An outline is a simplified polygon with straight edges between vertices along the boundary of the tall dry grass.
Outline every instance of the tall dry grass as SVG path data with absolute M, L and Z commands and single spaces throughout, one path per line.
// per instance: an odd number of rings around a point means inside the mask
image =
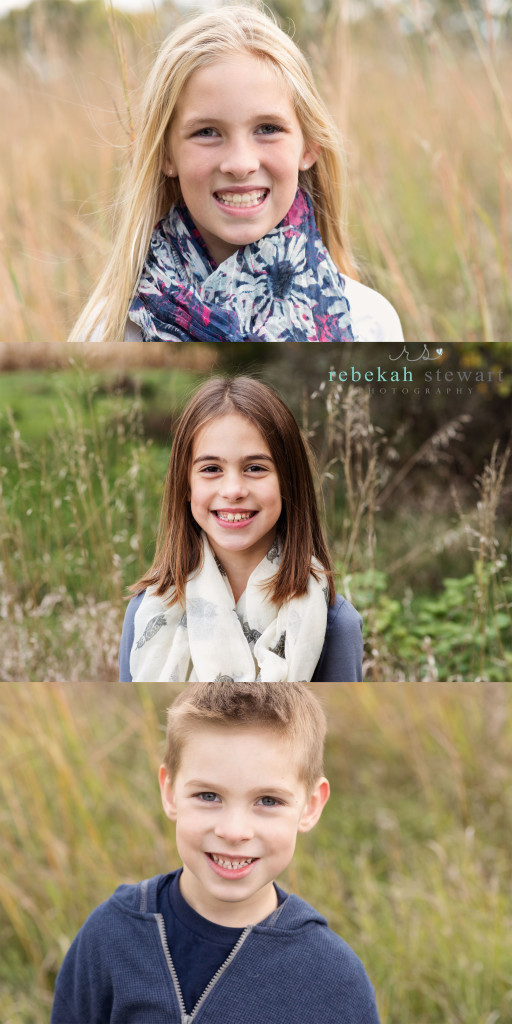
M 511 206 L 512 124 L 510 101 L 512 82 L 510 49 L 495 47 L 492 54 L 483 42 L 472 11 L 460 0 L 459 16 L 470 31 L 451 35 L 432 24 L 417 35 L 404 33 L 404 24 L 414 16 L 400 5 L 388 5 L 380 23 L 367 31 L 342 29 L 348 64 L 344 124 L 350 147 L 354 187 L 352 193 L 352 223 L 365 263 L 375 284 L 398 303 L 409 340 L 442 341 L 508 341 L 512 321 Z M 428 16 L 426 5 L 416 4 L 415 13 Z
M 464 0 L 458 0 L 466 32 L 450 35 L 436 27 L 421 4 L 415 5 L 415 15 L 394 4 L 361 21 L 350 20 L 351 6 L 341 1 L 339 21 L 319 28 L 310 54 L 322 87 L 346 138 L 351 182 L 349 200 L 350 222 L 364 276 L 397 306 L 409 341 L 508 340 L 512 320 L 511 261 L 511 146 L 512 118 L 507 98 L 512 94 L 512 61 L 506 44 L 484 44 L 475 17 Z M 5 341 L 64 341 L 108 250 L 111 227 L 110 206 L 124 152 L 132 135 L 137 89 L 158 43 L 170 27 L 169 8 L 138 19 L 132 32 L 117 23 L 110 49 L 85 37 L 72 55 L 58 44 L 53 26 L 43 18 L 22 63 L 6 63 L 0 79 L 0 112 L 4 135 L 9 140 L 0 157 L 0 216 L 3 227 L 0 287 L 4 300 Z

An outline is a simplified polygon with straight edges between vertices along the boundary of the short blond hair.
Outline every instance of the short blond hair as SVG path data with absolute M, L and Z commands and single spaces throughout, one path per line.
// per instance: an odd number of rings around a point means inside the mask
M 309 795 L 323 774 L 323 752 L 327 726 L 325 714 L 318 699 L 307 686 L 300 682 L 254 683 L 208 682 L 190 684 L 181 692 L 167 712 L 167 728 L 164 764 L 170 780 L 174 780 L 179 769 L 186 740 L 197 728 L 210 725 L 253 727 L 269 729 L 293 745 L 297 753 L 298 774 Z

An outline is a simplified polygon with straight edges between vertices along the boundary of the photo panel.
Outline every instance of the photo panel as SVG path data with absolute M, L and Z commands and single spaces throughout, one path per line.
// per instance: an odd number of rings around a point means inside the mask
M 262 6 L 307 57 L 316 86 L 341 137 L 347 174 L 331 217 L 345 225 L 344 268 L 349 278 L 372 288 L 396 309 L 406 340 L 436 344 L 456 342 L 504 343 L 510 339 L 510 117 L 505 99 L 510 93 L 510 19 L 506 3 L 485 13 L 465 0 L 435 4 L 382 4 L 345 0 L 274 0 Z M 68 338 L 119 233 L 117 219 L 123 204 L 122 170 L 130 163 L 141 123 L 140 96 L 160 45 L 177 27 L 203 11 L 220 16 L 230 2 L 121 0 L 116 4 L 39 1 L 33 4 L 2 0 L 0 30 L 4 72 L 1 118 L 12 144 L 1 159 L 3 190 L 1 216 L 6 244 L 0 274 L 10 340 L 17 342 L 63 342 Z M 313 193 L 317 184 L 309 168 L 300 174 Z M 323 139 L 315 112 L 313 133 Z M 311 100 L 306 103 L 311 128 Z
M 298 835 L 294 856 L 276 879 L 280 888 L 308 903 L 359 956 L 373 985 L 381 1024 L 400 1024 L 412 1018 L 432 1024 L 507 1019 L 511 981 L 507 939 L 511 927 L 510 852 L 510 689 L 506 684 L 420 683 L 409 684 L 311 685 L 328 718 L 324 769 L 332 793 L 315 828 Z M 49 1023 L 56 976 L 75 936 L 96 906 L 109 899 L 119 885 L 129 886 L 179 869 L 182 864 L 175 837 L 175 824 L 164 815 L 157 776 L 164 754 L 167 709 L 184 688 L 176 684 L 22 684 L 4 686 L 0 694 L 2 836 L 0 881 L 1 955 L 0 1012 L 2 1020 L 30 1024 Z M 246 763 L 221 779 L 218 759 L 205 782 L 222 790 L 216 800 L 223 810 L 245 785 Z M 269 738 L 269 729 L 245 725 L 250 762 L 251 736 Z M 257 844 L 244 819 L 239 846 Z M 90 962 L 94 963 L 113 945 L 99 941 Z M 239 724 L 223 726 L 226 743 L 236 739 Z M 272 814 L 256 786 L 258 815 Z M 151 914 L 134 914 L 129 926 L 142 917 L 158 932 Z M 257 853 L 265 854 L 260 821 Z M 132 973 L 141 970 L 137 955 L 132 953 Z M 319 985 L 317 972 L 310 980 L 311 990 Z M 239 804 L 237 815 L 253 814 Z M 181 846 L 186 861 L 191 851 Z
M 154 559 L 165 480 L 177 422 L 197 388 L 218 377 L 244 376 L 272 387 L 292 413 L 310 446 L 317 497 L 337 594 L 363 618 L 363 672 L 365 680 L 489 681 L 511 679 L 510 501 L 511 357 L 507 346 L 486 347 L 468 343 L 441 347 L 422 345 L 308 346 L 73 346 L 1 346 L 0 361 L 2 461 L 1 534 L 5 641 L 0 675 L 3 680 L 111 681 L 119 677 L 118 656 L 130 587 L 143 579 Z M 312 500 L 298 487 L 294 505 L 308 515 Z M 296 466 L 287 461 L 286 474 L 296 484 Z M 351 681 L 332 674 L 320 681 Z M 231 674 L 221 661 L 216 674 Z M 183 493 L 183 515 L 189 507 Z

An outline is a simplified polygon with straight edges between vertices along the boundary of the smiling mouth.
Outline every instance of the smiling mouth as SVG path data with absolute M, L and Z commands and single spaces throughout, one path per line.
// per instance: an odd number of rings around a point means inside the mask
M 207 855 L 214 863 L 226 870 L 238 870 L 251 864 L 259 858 L 230 859 L 211 853 Z
M 214 196 L 217 201 L 223 205 L 231 207 L 235 207 L 239 208 L 256 206 L 262 202 L 269 193 L 269 189 L 264 188 L 242 193 L 238 192 L 231 192 L 227 190 L 214 192 Z
M 213 513 L 216 517 L 224 521 L 232 522 L 235 521 L 247 520 L 253 518 L 257 513 L 256 511 L 244 512 L 239 512 L 233 513 L 214 510 Z

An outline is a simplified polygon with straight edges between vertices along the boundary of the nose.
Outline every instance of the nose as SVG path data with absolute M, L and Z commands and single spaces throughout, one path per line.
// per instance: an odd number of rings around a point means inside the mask
M 248 492 L 248 486 L 242 475 L 237 472 L 230 473 L 226 472 L 222 480 L 220 491 L 221 496 L 232 501 L 240 500 L 247 496 Z
M 234 809 L 230 811 L 226 809 L 216 822 L 214 833 L 217 838 L 221 839 L 230 846 L 235 847 L 239 844 L 253 838 L 254 832 L 247 815 L 242 811 Z M 227 852 L 236 852 L 234 849 Z
M 247 139 L 238 138 L 232 140 L 226 144 L 219 167 L 220 171 L 237 179 L 242 180 L 259 169 L 259 160 L 254 143 Z

